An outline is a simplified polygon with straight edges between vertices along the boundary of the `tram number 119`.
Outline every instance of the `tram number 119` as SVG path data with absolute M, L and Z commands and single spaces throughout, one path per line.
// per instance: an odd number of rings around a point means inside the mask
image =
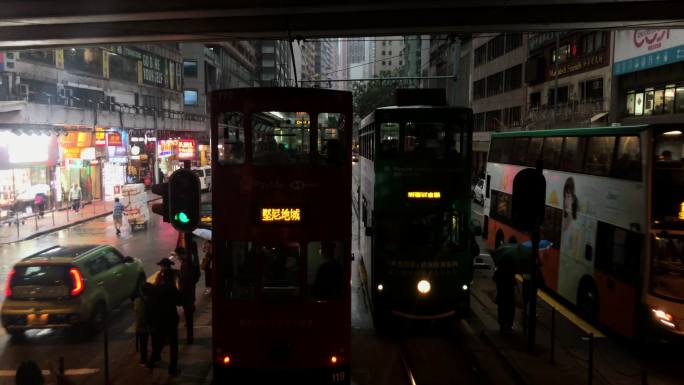
M 345 378 L 345 372 L 343 371 L 341 372 L 333 373 L 332 376 L 332 381 L 333 383 L 337 383 L 344 382 Z

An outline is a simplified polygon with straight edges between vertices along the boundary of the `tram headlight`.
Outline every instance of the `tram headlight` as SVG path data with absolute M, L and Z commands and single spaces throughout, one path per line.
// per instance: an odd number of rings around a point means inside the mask
M 462 285 L 462 289 L 463 291 L 467 291 L 468 290 L 468 286 L 469 285 L 466 284 Z
M 431 289 L 431 285 L 429 281 L 427 280 L 420 280 L 417 285 L 417 291 L 418 289 L 419 293 L 424 294 L 424 295 L 429 293 Z
M 377 287 L 378 292 L 382 292 L 384 289 L 384 288 L 383 284 L 378 284 Z

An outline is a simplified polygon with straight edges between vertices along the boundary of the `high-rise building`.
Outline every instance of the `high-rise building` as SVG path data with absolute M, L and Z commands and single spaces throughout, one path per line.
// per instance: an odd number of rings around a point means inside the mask
M 473 156 L 473 166 L 475 175 L 484 174 L 491 132 L 495 131 L 516 130 L 522 127 L 526 109 L 527 88 L 523 78 L 525 63 L 527 59 L 527 35 L 520 33 L 476 35 L 472 40 L 472 77 L 470 81 L 472 92 L 471 106 L 474 114 Z
M 387 36 L 385 37 L 377 37 L 374 42 L 373 40 L 374 52 L 372 59 L 375 74 L 385 73 L 395 75 L 400 75 L 403 71 L 405 64 L 405 52 L 404 54 L 405 44 L 403 36 Z
M 257 60 L 257 73 L 258 83 L 262 86 L 294 86 L 294 72 L 295 68 L 292 63 L 292 56 L 290 52 L 289 42 L 284 40 L 262 40 L 254 42 Z

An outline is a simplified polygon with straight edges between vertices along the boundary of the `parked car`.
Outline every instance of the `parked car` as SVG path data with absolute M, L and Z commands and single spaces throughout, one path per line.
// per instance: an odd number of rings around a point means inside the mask
M 200 167 L 192 167 L 191 169 L 193 173 L 198 176 L 201 186 L 201 190 L 205 191 L 209 191 L 211 188 L 211 166 L 202 166 Z
M 18 262 L 9 273 L 6 281 L 5 298 L 0 314 L 2 325 L 10 335 L 17 336 L 30 329 L 87 327 L 90 331 L 100 330 L 107 312 L 129 298 L 144 283 L 146 278 L 141 261 L 128 256 L 124 257 L 118 250 L 110 246 L 88 245 L 54 246 L 27 257 Z
M 484 179 L 479 179 L 475 184 L 473 188 L 473 200 L 478 203 L 480 204 L 484 204 L 485 191 L 484 187 L 485 183 Z

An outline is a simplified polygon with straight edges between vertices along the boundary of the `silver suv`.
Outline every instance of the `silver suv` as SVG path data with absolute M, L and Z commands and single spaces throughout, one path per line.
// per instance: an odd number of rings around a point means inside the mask
M 15 265 L 8 275 L 5 290 L 5 298 L 1 312 L 2 325 L 10 335 L 17 336 L 29 329 L 56 328 L 65 328 L 77 326 L 87 326 L 92 332 L 100 329 L 107 311 L 129 298 L 145 281 L 146 277 L 140 260 L 124 256 L 112 246 L 86 245 L 78 246 L 55 246 L 41 251 L 23 259 Z

